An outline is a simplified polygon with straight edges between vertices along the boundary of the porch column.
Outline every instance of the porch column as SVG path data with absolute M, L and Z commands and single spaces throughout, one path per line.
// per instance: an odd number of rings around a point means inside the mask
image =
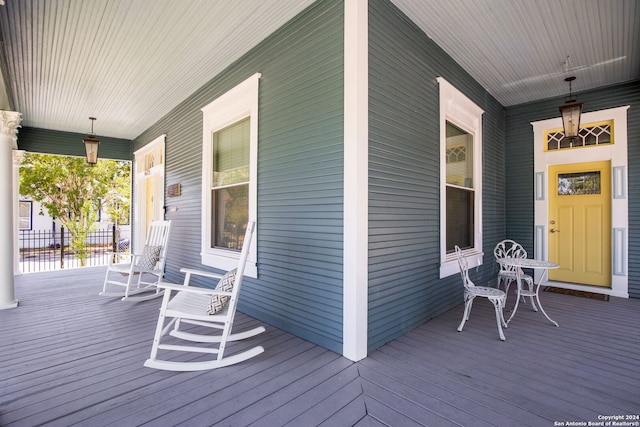
M 16 226 L 14 219 L 14 211 L 13 150 L 17 148 L 17 129 L 20 125 L 21 113 L 9 111 L 0 110 L 0 206 L 6 206 L 0 210 L 0 235 L 4 238 L 5 244 L 0 245 L 0 309 L 16 308 L 19 302 L 15 299 L 14 284 L 14 230 Z
M 343 315 L 343 356 L 355 362 L 367 357 L 368 335 L 368 0 L 345 0 L 344 32 L 344 198 Z

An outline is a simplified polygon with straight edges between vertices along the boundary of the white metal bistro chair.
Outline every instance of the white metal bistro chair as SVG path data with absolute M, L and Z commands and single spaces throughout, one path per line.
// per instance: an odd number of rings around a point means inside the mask
M 119 253 L 110 253 L 108 264 L 102 291 L 99 295 L 111 297 L 122 297 L 122 301 L 142 301 L 162 296 L 162 292 L 157 286 L 163 277 L 167 252 L 171 221 L 151 221 L 144 247 L 140 252 L 135 254 Z M 113 259 L 121 256 L 129 257 L 128 263 L 118 263 Z M 154 277 L 151 281 L 145 281 L 148 276 Z
M 232 331 L 238 299 L 255 224 L 251 221 L 247 226 L 237 267 L 223 275 L 209 272 L 190 269 L 182 269 L 186 274 L 184 284 L 178 285 L 163 283 L 159 285 L 165 292 L 158 320 L 150 357 L 143 365 L 151 368 L 175 371 L 196 371 L 214 369 L 238 363 L 256 356 L 264 351 L 263 346 L 256 346 L 228 356 L 225 351 L 228 342 L 246 339 L 264 332 L 265 328 L 261 326 L 238 333 Z M 189 361 L 178 360 L 174 358 L 158 359 L 159 351 L 166 355 L 179 355 L 177 352 L 211 354 L 216 356 L 207 360 L 196 359 Z M 191 275 L 220 279 L 215 289 L 189 286 Z M 199 344 L 183 345 L 181 340 Z M 167 333 L 177 341 L 168 337 L 163 341 Z M 194 325 L 203 328 L 194 329 Z M 212 328 L 215 333 L 208 333 Z M 190 329 L 186 330 L 183 325 Z M 175 344 L 170 341 L 179 342 Z
M 532 276 L 525 274 L 521 268 L 502 264 L 497 260 L 505 258 L 527 258 L 527 251 L 518 243 L 509 239 L 505 239 L 497 244 L 494 250 L 494 256 L 500 267 L 497 279 L 497 288 L 500 289 L 501 285 L 504 286 L 504 292 L 508 295 L 509 288 L 512 282 L 516 282 L 518 272 L 520 275 L 520 282 L 527 285 L 527 289 L 518 288 L 518 297 L 517 304 L 520 298 L 529 297 L 533 307 L 537 311 L 533 298 L 535 296 L 534 283 Z
M 503 316 L 503 309 L 506 296 L 505 292 L 496 288 L 481 286 L 477 286 L 471 281 L 469 277 L 467 260 L 458 246 L 456 244 L 455 249 L 456 256 L 460 267 L 460 272 L 464 286 L 464 297 L 465 305 L 463 318 L 457 330 L 461 332 L 467 320 L 469 319 L 473 301 L 477 297 L 487 298 L 494 306 L 500 339 L 504 341 L 505 337 L 501 326 L 508 327 Z

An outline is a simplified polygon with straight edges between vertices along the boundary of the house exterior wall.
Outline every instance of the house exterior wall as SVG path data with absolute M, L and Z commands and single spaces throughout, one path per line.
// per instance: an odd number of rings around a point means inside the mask
M 177 283 L 183 279 L 178 270 L 183 267 L 203 268 L 200 261 L 202 137 L 202 108 L 253 74 L 260 72 L 258 140 L 257 279 L 245 278 L 239 306 L 243 312 L 337 352 L 342 353 L 342 299 L 343 145 L 343 5 L 341 1 L 332 0 L 315 3 L 203 87 L 134 141 L 134 152 L 161 134 L 166 134 L 166 186 L 181 183 L 182 196 L 165 199 L 168 210 L 165 217 L 173 221 L 166 278 Z M 202 281 L 202 286 L 216 286 Z
M 181 196 L 166 198 L 166 218 L 173 221 L 166 279 L 181 282 L 180 267 L 200 268 L 202 117 L 200 109 L 254 73 L 261 72 L 259 105 L 258 206 L 258 279 L 246 279 L 240 301 L 241 311 L 337 352 L 342 353 L 343 275 L 343 1 L 318 1 L 229 67 L 132 142 L 101 137 L 100 158 L 132 160 L 132 153 L 160 135 L 166 134 L 166 185 L 181 184 Z M 483 265 L 474 272 L 474 280 L 480 284 L 494 279 L 497 269 L 492 252 L 496 242 L 508 236 L 522 242 L 529 251 L 533 251 L 533 161 L 531 121 L 557 116 L 561 98 L 505 109 L 388 0 L 369 0 L 369 36 L 369 326 L 368 349 L 374 349 L 462 302 L 462 288 L 458 274 L 440 280 L 440 222 L 439 105 L 437 77 L 443 77 L 483 109 Z M 629 186 L 630 212 L 638 211 L 640 175 L 640 114 L 634 110 L 640 100 L 639 83 L 634 83 L 577 94 L 589 110 L 629 104 Z M 18 147 L 27 151 L 84 156 L 83 135 L 42 129 L 22 128 L 18 136 Z M 639 265 L 631 261 L 640 257 L 640 219 L 630 214 L 629 247 L 630 295 L 640 297 Z
M 134 152 L 161 134 L 166 134 L 166 185 L 181 183 L 182 196 L 167 199 L 167 219 L 172 219 L 172 241 L 167 264 L 167 279 L 180 282 L 179 268 L 200 266 L 202 115 L 200 109 L 254 73 L 260 71 L 258 183 L 258 279 L 246 279 L 240 304 L 241 311 L 338 352 L 342 352 L 342 310 L 343 120 L 342 1 L 324 1 L 315 4 L 202 88 L 134 141 Z M 370 41 L 369 264 L 369 350 L 397 337 L 462 302 L 462 286 L 458 275 L 439 280 L 439 105 L 437 76 L 445 77 L 484 110 L 484 207 L 485 261 L 475 277 L 479 282 L 487 281 L 498 271 L 491 253 L 496 242 L 504 237 L 504 108 L 388 1 L 370 1 Z
M 40 232 L 59 232 L 60 226 L 55 222 L 55 218 L 50 216 L 47 209 L 39 201 L 34 201 L 29 198 L 20 197 L 20 201 L 24 201 L 31 202 L 31 228 L 23 231 L 28 235 L 29 231 Z M 109 216 L 101 212 L 101 217 L 97 223 L 97 230 L 110 230 L 115 223 L 109 221 Z M 20 239 L 19 244 L 20 249 L 28 247 L 38 247 L 38 240 Z M 120 230 L 120 239 L 130 239 L 130 224 L 118 226 Z
M 443 77 L 485 111 L 483 118 L 483 226 L 484 264 L 473 277 L 480 284 L 495 276 L 497 269 L 493 256 L 493 246 L 505 236 L 504 167 L 504 112 L 502 106 L 496 101 L 456 63 L 390 2 L 383 0 L 370 0 L 369 5 L 369 249 L 369 349 L 374 349 L 462 302 L 462 284 L 458 274 L 443 279 L 439 279 L 440 257 L 440 110 L 437 77 Z
M 51 230 L 53 227 L 53 223 L 54 219 L 48 215 L 45 208 L 42 208 L 40 203 L 36 201 L 33 201 L 29 198 L 19 197 L 19 201 L 26 201 L 31 202 L 31 226 L 30 230 Z M 40 215 L 41 208 L 44 212 L 44 215 Z
M 507 235 L 523 244 L 526 250 L 533 254 L 534 242 L 534 174 L 533 135 L 532 122 L 560 116 L 558 107 L 566 101 L 564 96 L 506 108 L 506 136 L 508 143 L 505 150 L 506 166 L 506 209 L 508 213 L 506 220 Z M 590 91 L 574 93 L 575 98 L 584 103 L 584 112 L 588 112 L 629 105 L 627 121 L 628 133 L 628 196 L 629 200 L 628 269 L 629 297 L 640 298 L 640 266 L 636 260 L 640 259 L 640 217 L 635 214 L 640 208 L 640 80 Z
M 82 141 L 88 134 L 82 134 L 45 129 L 26 127 L 21 127 L 18 132 L 17 139 L 18 149 L 34 153 L 53 154 L 82 157 L 86 156 L 85 148 Z M 100 141 L 98 157 L 102 159 L 121 160 L 132 160 L 131 141 L 125 139 L 105 137 L 98 134 L 97 136 Z

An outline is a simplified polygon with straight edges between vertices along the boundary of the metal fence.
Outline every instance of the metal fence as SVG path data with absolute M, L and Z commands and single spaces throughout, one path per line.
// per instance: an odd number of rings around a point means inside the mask
M 46 230 L 20 230 L 19 239 L 19 258 L 20 268 L 22 273 L 56 270 L 60 269 L 82 267 L 81 260 L 70 250 L 69 245 L 71 238 L 69 231 L 62 228 L 56 231 Z M 89 235 L 86 241 L 90 256 L 85 260 L 84 266 L 98 266 L 108 264 L 110 252 L 128 252 L 130 247 L 129 239 L 120 239 L 120 229 L 114 225 L 110 228 L 97 230 Z

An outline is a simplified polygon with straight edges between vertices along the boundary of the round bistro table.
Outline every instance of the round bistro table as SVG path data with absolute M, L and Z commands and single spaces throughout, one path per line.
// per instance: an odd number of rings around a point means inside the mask
M 536 303 L 540 310 L 549 321 L 558 327 L 558 323 L 551 319 L 544 310 L 541 304 L 539 296 L 540 288 L 541 284 L 546 281 L 548 274 L 548 270 L 559 268 L 558 264 L 547 261 L 527 258 L 501 258 L 496 261 L 506 266 L 515 267 L 517 280 L 517 291 L 518 293 L 516 303 L 510 317 L 506 323 L 508 324 L 514 316 L 517 310 L 521 297 L 530 297 L 534 311 L 537 311 Z M 542 270 L 542 274 L 536 283 L 534 280 L 534 289 L 523 289 L 521 277 L 523 268 L 538 270 Z

